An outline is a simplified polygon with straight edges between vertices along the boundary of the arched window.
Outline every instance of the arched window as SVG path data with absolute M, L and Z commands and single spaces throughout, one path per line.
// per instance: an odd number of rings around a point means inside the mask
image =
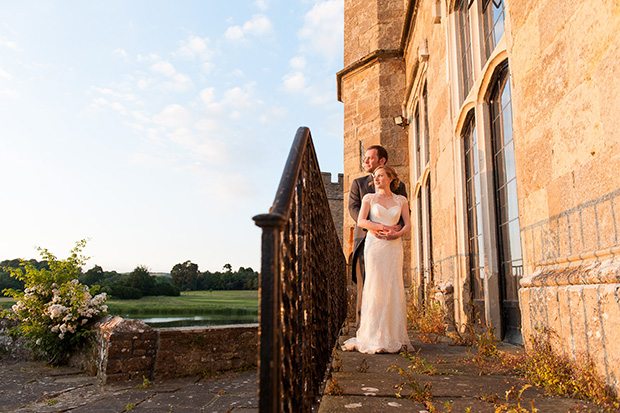
M 523 274 L 523 260 L 521 247 L 515 157 L 512 122 L 512 113 L 510 79 L 507 61 L 497 69 L 491 88 L 488 102 L 491 116 L 491 138 L 493 157 L 495 204 L 499 243 L 498 254 L 502 303 L 502 327 L 504 339 L 512 342 L 521 340 L 520 325 L 520 314 L 518 302 L 519 281 Z
M 469 10 L 474 0 L 460 0 L 455 7 L 456 17 L 456 25 L 458 40 L 459 77 L 460 85 L 460 102 L 462 103 L 465 98 L 468 94 L 473 84 L 472 42 L 471 37 Z
M 504 0 L 485 0 L 483 4 L 483 11 L 482 20 L 483 20 L 485 60 L 489 58 L 504 33 L 504 20 L 505 16 L 504 5 Z
M 476 125 L 473 112 L 469 116 L 461 134 L 463 140 L 466 193 L 468 259 L 469 278 L 471 286 L 472 298 L 476 315 L 483 320 L 485 314 L 484 293 L 485 259 L 484 261 L 483 215 L 481 199 L 481 186 Z

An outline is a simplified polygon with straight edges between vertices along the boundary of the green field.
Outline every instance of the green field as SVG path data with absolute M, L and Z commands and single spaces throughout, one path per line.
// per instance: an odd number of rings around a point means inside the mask
M 253 291 L 200 291 L 184 292 L 178 297 L 167 297 L 163 296 L 151 297 L 144 297 L 138 300 L 120 300 L 112 299 L 107 301 L 109 313 L 115 315 L 124 315 L 129 314 L 133 316 L 140 315 L 189 315 L 212 314 L 258 314 L 258 291 Z
M 7 297 L 1 296 L 1 291 L 0 294 L 0 307 L 3 309 L 10 309 L 13 304 L 15 304 L 15 300 L 11 297 Z
M 258 291 L 200 291 L 184 292 L 178 297 L 168 297 L 162 296 L 146 297 L 136 300 L 125 300 L 109 299 L 107 302 L 109 314 L 122 316 L 129 315 L 133 316 L 142 315 L 190 315 L 213 314 L 224 314 L 237 315 L 258 313 Z M 0 297 L 0 305 L 7 310 L 15 301 L 10 297 Z

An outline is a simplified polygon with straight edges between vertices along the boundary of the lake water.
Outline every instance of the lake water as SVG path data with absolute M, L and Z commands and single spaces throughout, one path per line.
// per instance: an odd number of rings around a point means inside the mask
M 131 318 L 140 319 L 153 328 L 176 327 L 199 326 L 207 326 L 258 323 L 258 315 L 226 315 L 216 314 L 214 315 L 202 315 L 188 316 L 178 315 L 168 316 L 160 315 L 153 317 L 149 317 L 142 315 L 135 316 L 127 315 L 123 315 L 124 318 Z

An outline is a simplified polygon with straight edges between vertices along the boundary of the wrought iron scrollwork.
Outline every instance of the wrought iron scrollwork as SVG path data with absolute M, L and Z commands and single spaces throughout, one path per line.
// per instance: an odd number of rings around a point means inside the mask
M 304 127 L 298 129 L 286 164 L 274 202 L 269 213 L 255 216 L 254 221 L 263 229 L 260 285 L 259 412 L 310 412 L 319 399 L 321 386 L 347 310 L 346 281 L 346 262 L 332 217 L 310 131 Z

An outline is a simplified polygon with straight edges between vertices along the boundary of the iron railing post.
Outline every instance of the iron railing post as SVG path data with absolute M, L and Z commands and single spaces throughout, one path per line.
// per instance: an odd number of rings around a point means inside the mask
M 298 128 L 270 213 L 255 216 L 254 220 L 263 231 L 260 285 L 259 370 L 259 412 L 310 412 L 320 397 L 320 388 L 342 325 L 346 316 L 346 263 L 332 217 L 310 132 L 307 128 Z
M 280 256 L 278 252 L 282 228 L 286 222 L 285 218 L 277 214 L 261 214 L 253 218 L 257 226 L 263 229 L 261 240 L 262 245 L 261 252 L 261 272 L 259 282 L 260 315 L 259 340 L 259 357 L 258 361 L 259 375 L 259 411 L 280 412 L 280 401 L 278 396 L 281 392 L 279 376 L 281 375 L 281 359 L 280 355 L 281 343 L 279 331 L 281 327 L 280 318 L 280 289 L 281 283 L 277 282 L 280 272 Z

